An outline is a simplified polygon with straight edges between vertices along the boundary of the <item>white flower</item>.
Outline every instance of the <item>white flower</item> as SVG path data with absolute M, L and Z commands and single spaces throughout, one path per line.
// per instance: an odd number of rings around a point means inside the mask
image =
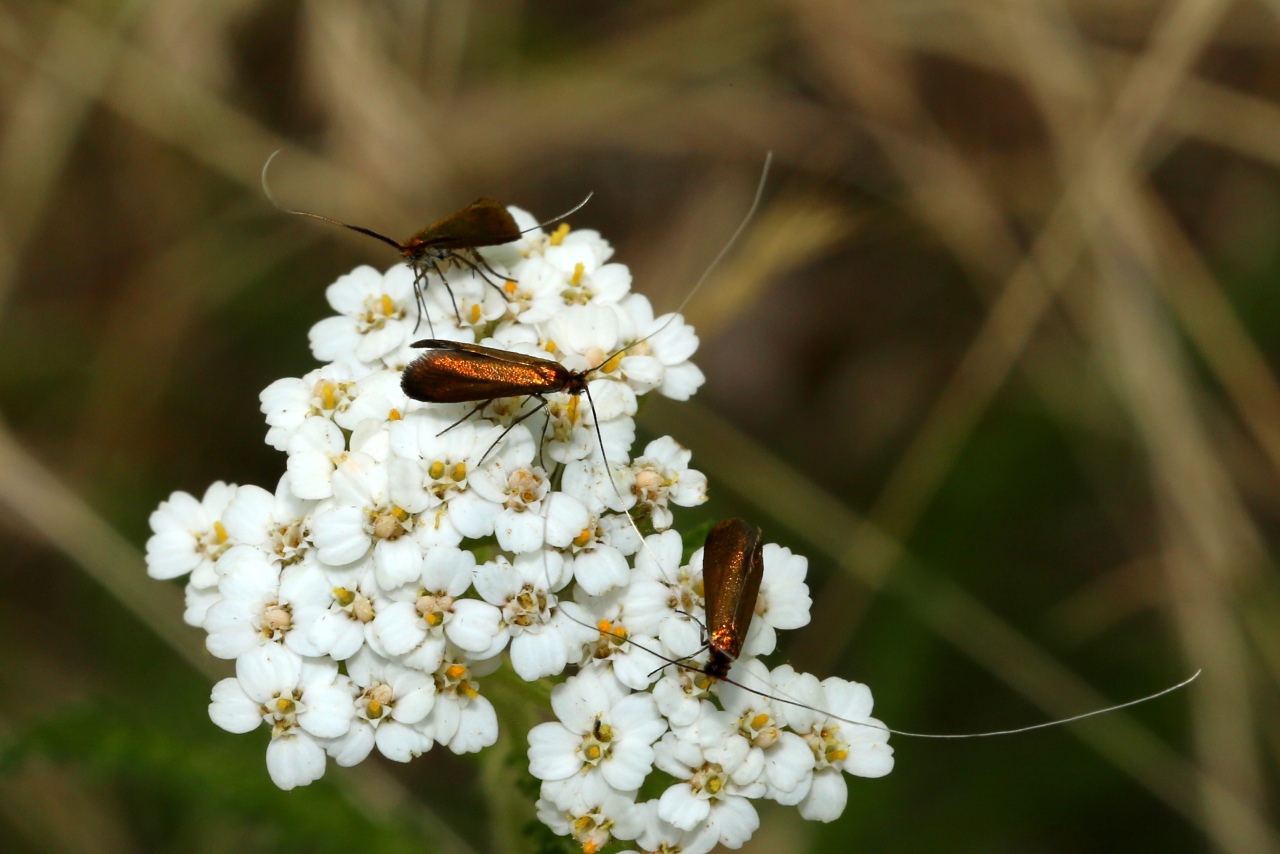
M 563 810 L 598 805 L 613 791 L 633 795 L 653 768 L 654 756 L 653 743 L 668 727 L 658 713 L 652 694 L 632 693 L 608 672 L 594 669 L 584 671 L 553 688 L 551 702 L 559 721 L 540 724 L 529 731 L 530 774 L 544 781 L 543 795 Z
M 689 566 L 681 566 L 683 545 L 679 534 L 673 530 L 646 537 L 636 555 L 633 577 L 624 594 L 624 603 L 631 628 L 635 631 L 659 637 L 667 648 L 677 657 L 692 655 L 704 645 L 702 627 L 705 623 L 701 573 L 692 573 Z
M 767 655 L 776 649 L 776 630 L 794 630 L 809 624 L 811 600 L 805 579 L 808 564 L 807 558 L 792 553 L 790 549 L 774 544 L 765 544 L 763 548 L 764 568 L 754 614 L 742 652 L 745 655 Z M 690 560 L 691 569 L 701 572 L 701 552 Z
M 480 600 L 459 598 L 471 588 L 476 565 L 474 554 L 456 548 L 434 547 L 423 555 L 419 580 L 390 593 L 393 601 L 382 609 L 374 621 L 373 629 L 378 642 L 389 655 L 402 656 L 406 665 L 431 673 L 435 672 L 443 659 L 446 637 L 464 650 L 482 655 L 498 642 L 502 614 L 496 606 Z
M 281 569 L 267 554 L 252 546 L 236 546 L 222 557 L 218 563 L 220 600 L 209 608 L 203 623 L 207 631 L 206 646 L 213 655 L 228 659 L 237 658 L 256 646 L 280 641 L 300 655 L 319 655 L 320 651 L 312 645 L 304 632 L 295 632 L 292 616 L 295 607 L 320 604 L 328 600 L 327 583 L 321 570 L 311 564 L 298 564 Z
M 348 672 L 358 691 L 354 703 L 355 714 L 351 728 L 345 735 L 327 745 L 326 749 L 339 765 L 352 766 L 364 760 L 375 745 L 384 756 L 395 761 L 406 762 L 430 749 L 433 740 L 420 726 L 434 705 L 435 682 L 430 676 L 384 659 L 366 648 L 347 660 Z
M 636 805 L 635 809 L 639 813 L 643 830 L 637 839 L 638 846 L 645 852 L 679 852 L 679 854 L 705 854 L 715 848 L 719 841 L 719 835 L 716 828 L 705 823 L 697 825 L 693 830 L 682 830 L 661 819 L 658 814 L 659 801 L 651 800 Z M 622 854 L 636 854 L 629 851 Z
M 222 598 L 216 586 L 204 588 L 200 587 L 189 581 L 184 590 L 184 601 L 185 607 L 183 616 L 184 622 L 194 627 L 203 627 L 208 610 Z
M 547 396 L 547 417 L 542 418 L 546 427 L 544 452 L 552 459 L 562 463 L 589 458 L 601 462 L 601 447 L 609 463 L 627 461 L 635 435 L 635 424 L 633 417 L 639 408 L 634 392 L 625 384 L 609 379 L 590 380 L 588 393 L 580 396 L 564 393 Z
M 291 488 L 296 496 L 303 499 L 322 499 L 331 497 L 333 472 L 346 457 L 346 440 L 340 428 L 329 419 L 317 416 L 305 418 L 301 425 L 293 431 L 287 442 L 287 471 L 290 478 Z
M 318 739 L 338 738 L 349 730 L 354 712 L 351 702 L 353 689 L 348 678 L 338 675 L 336 663 L 315 660 L 306 660 L 276 643 L 254 648 L 236 661 L 236 677 L 222 680 L 214 686 L 209 711 L 210 717 L 216 725 L 232 733 L 246 733 L 265 723 L 271 728 L 272 738 L 267 751 L 268 771 L 274 783 L 285 790 L 310 783 L 324 775 L 325 755 Z
M 286 566 L 300 562 L 310 548 L 308 540 L 308 518 L 317 502 L 296 498 L 288 475 L 281 478 L 274 495 L 259 487 L 251 485 L 241 486 L 223 514 L 223 519 L 227 535 L 234 541 L 259 548 L 281 565 Z
M 294 606 L 292 616 L 295 632 L 301 634 L 319 655 L 326 655 L 338 662 L 349 658 L 372 640 L 374 619 L 391 602 L 377 584 L 372 565 L 340 573 L 325 572 L 318 574 L 315 583 L 324 585 L 324 597 L 312 597 Z
M 668 529 L 674 520 L 667 504 L 672 503 L 687 507 L 696 506 L 707 501 L 707 486 L 705 474 L 688 468 L 692 453 L 678 444 L 670 437 L 663 437 L 649 443 L 641 456 L 625 467 L 621 467 L 616 479 L 627 503 L 625 509 L 638 506 L 647 510 L 654 528 L 659 531 Z
M 709 698 L 714 684 L 713 680 L 700 671 L 685 667 L 674 665 L 665 669 L 662 676 L 653 687 L 652 691 L 660 711 L 673 728 L 687 726 L 695 722 L 702 712 L 702 700 Z M 684 663 L 700 668 L 704 666 L 706 655 L 699 658 L 685 659 Z
M 568 582 L 563 557 L 558 552 L 544 551 L 518 555 L 513 564 L 501 556 L 477 568 L 474 580 L 476 590 L 484 600 L 502 609 L 502 623 L 498 644 L 510 637 L 510 658 L 516 673 L 527 681 L 561 673 L 566 665 L 580 660 L 583 644 L 596 636 L 596 631 L 585 619 L 586 615 L 572 602 L 560 602 L 555 593 Z M 470 622 L 471 615 L 457 614 L 455 622 Z
M 584 852 L 596 852 L 613 839 L 629 840 L 638 837 L 644 829 L 645 812 L 639 809 L 631 798 L 615 793 L 610 793 L 603 796 L 598 803 L 585 804 L 569 809 L 560 808 L 552 801 L 544 797 L 539 799 L 536 805 L 538 818 L 558 835 L 570 836 L 582 847 Z
M 568 233 L 558 245 L 548 246 L 543 253 L 543 259 L 549 267 L 559 272 L 561 276 L 559 291 L 563 303 L 568 306 L 607 305 L 616 303 L 630 291 L 632 279 L 629 269 L 625 265 L 603 263 L 612 253 L 612 248 L 593 231 L 580 230 Z
M 520 554 L 534 552 L 546 545 L 562 548 L 568 546 L 586 525 L 589 515 L 580 501 L 565 493 L 552 493 L 546 471 L 533 463 L 537 447 L 530 432 L 521 425 L 511 431 L 485 464 L 470 476 L 471 489 L 454 500 L 451 506 L 453 523 L 464 536 L 475 538 L 495 534 L 502 549 Z
M 390 500 L 386 465 L 362 453 L 351 453 L 335 472 L 333 480 L 333 504 L 316 515 L 311 524 L 312 541 L 317 548 L 317 556 L 322 562 L 334 566 L 346 565 L 361 559 L 372 550 L 374 565 L 379 584 L 385 589 L 390 589 L 415 579 L 420 571 L 421 547 L 411 534 L 416 526 L 416 518 Z
M 351 427 L 341 421 L 356 395 L 356 382 L 368 372 L 368 368 L 355 359 L 342 359 L 307 373 L 301 378 L 284 378 L 274 382 L 260 393 L 261 409 L 270 428 L 266 438 L 267 443 L 278 450 L 286 451 L 289 439 L 307 417 L 320 417 L 337 421 L 343 426 Z
M 426 302 L 433 329 L 432 337 L 469 342 L 476 340 L 475 330 L 501 318 L 507 313 L 507 302 L 497 289 L 473 270 L 459 265 L 450 269 L 444 282 L 433 272 L 428 276 L 431 284 L 426 293 Z
M 627 315 L 625 323 L 634 331 L 625 337 L 631 342 L 620 366 L 620 375 L 640 394 L 656 388 L 665 396 L 677 400 L 688 400 L 705 381 L 705 375 L 689 360 L 700 342 L 693 330 L 678 313 L 655 318 L 649 300 L 641 294 L 631 294 L 621 304 Z
M 495 656 L 484 660 L 470 660 L 463 650 L 450 646 L 445 651 L 443 660 L 434 677 L 436 689 L 436 702 L 424 728 L 437 742 L 445 745 L 456 754 L 473 753 L 496 743 L 498 732 L 496 713 L 488 699 L 480 695 L 477 677 L 488 675 L 500 665 L 501 659 Z
M 330 304 L 341 315 L 320 321 L 310 330 L 311 350 L 318 360 L 327 362 L 350 356 L 370 364 L 398 349 L 412 332 L 418 319 L 414 301 L 413 272 L 405 265 L 396 265 L 383 274 L 368 266 L 362 266 L 341 277 L 327 289 L 326 296 Z
M 507 299 L 507 310 L 510 316 L 523 324 L 537 324 L 546 322 L 564 305 L 560 294 L 565 282 L 563 272 L 540 257 L 533 257 L 518 264 L 518 276 L 503 283 L 503 289 Z
M 587 662 L 596 667 L 610 670 L 622 684 L 634 690 L 646 690 L 667 662 L 667 654 L 656 637 L 637 633 L 629 625 L 621 589 L 616 589 L 600 597 L 580 595 L 578 601 L 597 629 L 597 635 L 588 645 Z M 579 585 L 579 593 L 583 594 L 583 588 Z
M 847 788 L 841 772 L 866 777 L 880 777 L 889 773 L 893 766 L 893 750 L 887 743 L 889 734 L 882 723 L 871 716 L 872 698 L 868 686 L 832 677 L 820 682 L 812 675 L 798 673 L 785 664 L 773 672 L 772 678 L 777 697 L 802 703 L 809 708 L 789 703 L 775 703 L 779 716 L 806 741 L 814 757 L 815 769 L 809 794 L 799 803 L 800 814 L 809 820 L 832 821 L 842 813 L 847 799 Z
M 468 476 L 473 472 L 482 456 L 501 432 L 500 428 L 470 420 L 458 422 L 451 412 L 445 413 L 436 408 L 427 408 L 415 412 L 403 420 L 393 423 L 390 428 L 390 438 L 393 455 L 389 462 L 389 482 L 392 498 L 409 512 L 418 513 L 444 504 L 464 493 L 468 487 Z
M 768 698 L 744 689 L 741 684 L 768 694 L 772 689 L 769 670 L 757 659 L 740 658 L 733 666 L 729 677 L 740 685 L 727 682 L 716 683 L 716 691 L 724 709 L 734 721 L 738 731 L 731 738 L 744 740 L 752 751 L 761 755 L 748 757 L 744 764 L 759 764 L 763 766 L 763 778 L 766 784 L 766 796 L 786 805 L 796 805 L 809 793 L 815 758 L 805 740 L 795 733 L 786 731 L 773 702 Z
M 192 573 L 191 583 L 198 588 L 210 588 L 218 583 L 213 564 L 232 544 L 221 517 L 236 493 L 238 487 L 219 481 L 211 485 L 200 500 L 185 492 L 175 492 L 151 514 L 150 524 L 153 534 L 146 543 L 147 574 L 156 579 L 171 579 Z
M 762 796 L 767 786 L 758 778 L 763 768 L 757 757 L 752 754 L 745 740 L 733 738 L 733 719 L 704 702 L 702 715 L 688 727 L 668 733 L 657 745 L 655 763 L 659 768 L 681 781 L 667 788 L 659 799 L 658 816 L 681 830 L 691 831 L 701 824 L 714 828 L 720 843 L 732 848 L 741 847 L 759 826 L 758 814 L 749 799 Z

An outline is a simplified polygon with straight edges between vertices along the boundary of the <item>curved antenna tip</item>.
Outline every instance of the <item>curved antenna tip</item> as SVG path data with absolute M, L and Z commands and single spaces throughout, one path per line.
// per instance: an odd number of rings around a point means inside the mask
M 283 146 L 273 151 L 265 161 L 261 171 L 260 180 L 261 186 L 264 194 L 274 207 L 282 211 L 293 213 L 282 206 L 274 196 L 270 189 L 267 177 L 269 169 L 273 161 L 280 152 L 283 151 Z

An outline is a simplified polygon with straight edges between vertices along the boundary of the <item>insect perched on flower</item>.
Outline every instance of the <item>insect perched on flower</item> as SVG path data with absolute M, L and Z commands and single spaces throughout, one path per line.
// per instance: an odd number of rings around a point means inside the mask
M 287 213 L 319 220 L 369 236 L 396 249 L 414 274 L 414 286 L 420 321 L 427 315 L 424 292 L 427 272 L 435 271 L 449 293 L 455 314 L 461 323 L 461 316 L 453 291 L 444 275 L 444 269 L 455 263 L 473 270 L 505 297 L 506 293 L 501 285 L 485 276 L 486 272 L 502 282 L 511 278 L 493 269 L 477 250 L 483 247 L 499 246 L 517 241 L 525 234 L 562 220 L 579 210 L 591 199 L 591 193 L 573 208 L 561 215 L 531 228 L 521 229 L 510 212 L 498 201 L 483 197 L 422 229 L 402 242 L 367 228 L 350 224 L 322 215 L 284 207 L 275 202 L 266 182 L 267 171 L 278 150 L 267 159 L 262 172 L 262 187 L 272 203 Z

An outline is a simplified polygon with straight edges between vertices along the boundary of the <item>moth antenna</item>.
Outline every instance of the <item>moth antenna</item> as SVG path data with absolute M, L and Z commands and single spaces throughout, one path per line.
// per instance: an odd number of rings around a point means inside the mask
M 1069 717 L 1017 728 L 973 733 L 951 734 L 918 733 L 900 730 L 869 722 L 847 719 L 796 700 L 759 690 L 729 678 L 722 678 L 721 681 L 766 699 L 802 708 L 851 725 L 865 727 L 904 737 L 953 740 L 991 737 L 1017 734 L 1069 724 L 1085 719 L 1111 713 L 1145 703 L 1187 687 L 1201 675 L 1203 669 L 1199 669 L 1185 680 L 1143 697 Z M 628 643 L 671 665 L 710 676 L 704 669 L 667 657 L 623 635 L 592 626 L 567 614 L 568 618 L 579 624 Z
M 1068 724 L 1088 718 L 1110 713 L 1147 702 L 1181 689 L 1191 684 L 1201 675 L 1203 669 L 1199 669 L 1187 679 L 1152 694 L 1133 700 L 1069 717 L 1018 728 L 985 732 L 958 734 L 933 734 L 906 732 L 884 727 L 875 727 L 900 736 L 933 739 L 959 739 L 982 738 L 1016 734 Z M 862 726 L 872 726 L 867 723 Z
M 283 149 L 276 149 L 265 161 L 261 174 L 261 184 L 264 194 L 272 205 L 282 212 L 293 215 L 307 217 L 338 226 L 372 237 L 393 247 L 399 252 L 403 252 L 403 248 L 400 243 L 386 236 L 366 228 L 356 226 L 328 217 L 313 213 L 285 207 L 278 201 L 270 190 L 267 178 L 269 168 L 273 160 Z
M 754 217 L 760 205 L 774 155 L 770 150 L 766 155 L 765 161 L 751 206 L 735 231 L 670 318 L 657 329 L 640 339 L 617 351 L 586 373 L 594 373 L 618 355 L 658 334 L 676 319 L 740 237 Z M 594 404 L 591 400 L 591 405 L 598 438 L 601 443 L 601 454 L 610 483 L 621 505 L 625 505 L 625 500 L 615 481 L 613 473 L 605 458 L 604 448 Z M 624 510 L 631 527 L 639 539 L 641 546 L 657 566 L 661 565 L 650 548 L 629 510 Z
M 612 354 L 591 371 L 598 370 L 619 354 L 648 340 L 662 331 L 679 316 L 727 255 L 753 219 L 760 205 L 774 155 L 770 150 L 766 155 L 764 164 L 753 201 L 748 211 L 733 234 L 702 274 L 694 286 L 686 295 L 669 319 L 651 333 Z
M 584 207 L 594 195 L 594 191 L 590 191 L 587 195 L 581 202 L 569 210 L 553 218 L 532 227 L 518 232 L 522 235 L 539 229 L 563 220 L 572 215 Z

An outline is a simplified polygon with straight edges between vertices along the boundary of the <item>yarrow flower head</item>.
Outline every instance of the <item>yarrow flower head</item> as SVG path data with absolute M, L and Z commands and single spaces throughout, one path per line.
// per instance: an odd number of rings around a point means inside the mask
M 439 745 L 461 755 L 496 744 L 499 715 L 484 690 L 487 679 L 552 680 L 551 719 L 528 732 L 529 773 L 540 782 L 539 819 L 590 853 L 621 839 L 648 851 L 699 852 L 742 845 L 760 824 L 754 801 L 762 798 L 797 807 L 805 817 L 830 822 L 848 797 L 842 775 L 880 776 L 892 768 L 892 752 L 863 685 L 769 668 L 755 657 L 775 650 L 778 632 L 806 625 L 810 610 L 805 558 L 767 544 L 754 618 L 728 682 L 704 674 L 706 607 L 701 548 L 685 561 L 676 510 L 707 501 L 707 481 L 675 438 L 661 437 L 635 448 L 637 399 L 651 393 L 687 400 L 705 379 L 692 361 L 699 339 L 679 314 L 656 315 L 599 233 L 560 225 L 548 231 L 514 207 L 520 240 L 477 250 L 474 266 L 358 268 L 328 287 L 334 315 L 310 330 L 311 351 L 323 364 L 301 377 L 276 380 L 260 394 L 268 444 L 287 455 L 275 489 L 214 483 L 201 498 L 175 491 L 152 515 L 146 570 L 157 579 L 186 579 L 186 622 L 204 629 L 211 654 L 235 661 L 236 675 L 215 685 L 208 714 L 231 733 L 268 728 L 267 766 L 272 780 L 285 790 L 319 779 L 329 758 L 346 767 L 376 752 L 403 763 Z M 400 374 L 421 353 L 412 346 L 420 324 L 436 338 L 558 361 L 586 386 L 540 396 L 433 405 L 409 398 Z M 658 798 L 640 799 L 660 776 L 668 782 Z

